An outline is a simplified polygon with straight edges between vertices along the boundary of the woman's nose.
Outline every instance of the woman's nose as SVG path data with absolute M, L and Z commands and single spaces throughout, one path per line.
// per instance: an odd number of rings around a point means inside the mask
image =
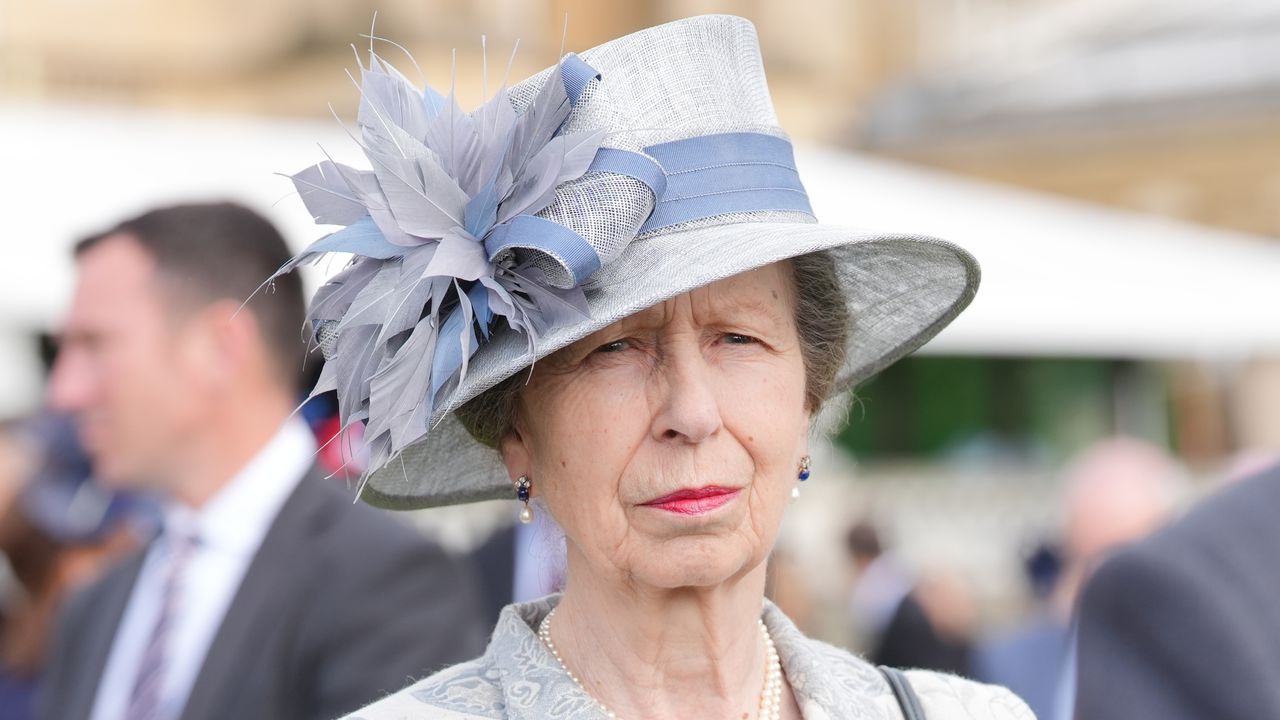
M 652 434 L 657 440 L 698 443 L 714 435 L 723 424 L 713 381 L 714 372 L 700 351 L 694 348 L 669 353 L 656 374 L 657 410 L 653 419 Z

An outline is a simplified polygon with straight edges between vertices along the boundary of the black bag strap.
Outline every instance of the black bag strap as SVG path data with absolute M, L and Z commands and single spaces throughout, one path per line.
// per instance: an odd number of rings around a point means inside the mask
M 895 697 L 903 714 L 905 720 L 926 720 L 926 716 L 918 697 L 904 673 L 897 669 L 886 666 L 879 666 L 879 671 L 884 677 Z

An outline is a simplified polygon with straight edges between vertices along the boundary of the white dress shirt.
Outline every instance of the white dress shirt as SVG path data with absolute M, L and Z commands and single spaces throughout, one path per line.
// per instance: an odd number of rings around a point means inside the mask
M 137 673 L 158 616 L 171 548 L 170 533 L 194 534 L 199 544 L 191 553 L 178 580 L 179 591 L 167 635 L 168 642 L 161 679 L 161 718 L 176 718 L 184 706 L 218 628 L 252 560 L 279 511 L 313 462 L 316 445 L 310 430 L 301 419 L 290 418 L 277 433 L 218 493 L 197 510 L 175 503 L 165 506 L 165 534 L 151 544 L 119 625 L 95 699 L 91 720 L 124 720 Z

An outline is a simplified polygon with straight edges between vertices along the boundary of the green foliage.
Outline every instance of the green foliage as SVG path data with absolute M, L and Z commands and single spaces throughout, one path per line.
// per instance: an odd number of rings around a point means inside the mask
M 1087 442 L 1114 432 L 1112 412 L 1117 362 L 1092 359 L 1036 359 L 921 356 L 903 360 L 861 386 L 838 443 L 863 459 L 898 457 L 942 458 L 968 452 L 999 452 L 1007 454 L 1064 457 Z

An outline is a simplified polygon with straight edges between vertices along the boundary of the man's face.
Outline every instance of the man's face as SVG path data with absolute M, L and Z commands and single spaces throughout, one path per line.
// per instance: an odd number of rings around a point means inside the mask
M 137 241 L 124 234 L 107 237 L 80 255 L 78 282 L 51 380 L 50 399 L 54 407 L 74 414 L 82 442 L 94 460 L 96 473 L 105 483 L 117 487 L 166 489 L 177 467 L 178 452 L 200 428 L 201 389 L 192 323 L 183 322 L 157 276 L 154 261 Z

